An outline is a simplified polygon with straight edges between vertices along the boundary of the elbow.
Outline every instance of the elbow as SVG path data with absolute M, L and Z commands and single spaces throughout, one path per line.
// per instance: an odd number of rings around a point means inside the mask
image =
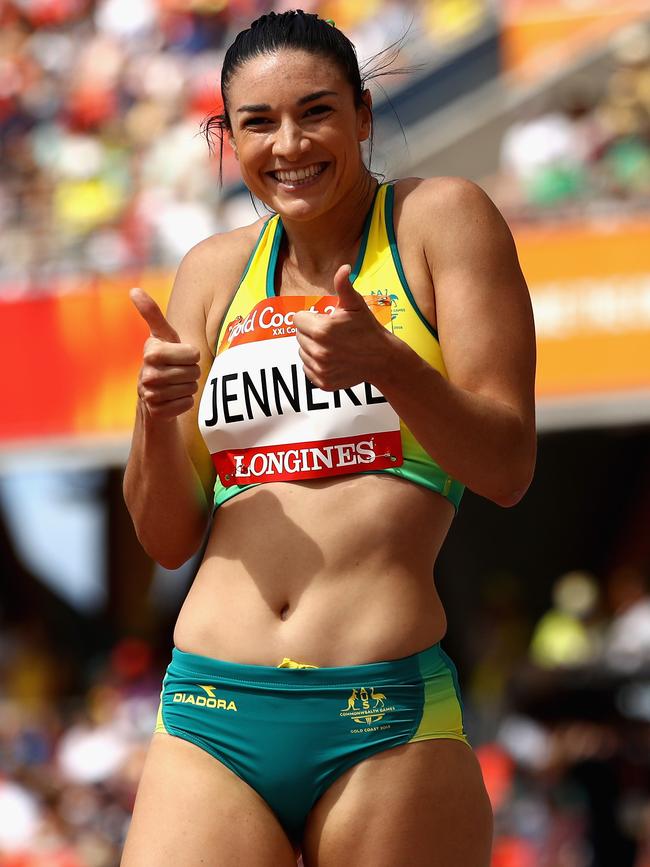
M 172 571 L 178 569 L 186 563 L 196 552 L 194 551 L 187 556 L 174 556 L 173 553 L 164 553 L 156 557 L 152 557 L 157 563 L 165 569 Z
M 527 488 L 522 488 L 524 489 L 514 490 L 491 498 L 493 502 L 503 508 L 510 508 L 518 504 L 526 493 Z
M 517 484 L 516 480 L 512 485 L 504 486 L 504 479 L 500 479 L 499 484 L 489 487 L 467 486 L 475 493 L 503 508 L 510 508 L 518 504 L 524 496 L 529 486 L 529 482 Z
M 202 540 L 169 540 L 163 545 L 160 538 L 149 537 L 143 533 L 139 533 L 136 528 L 136 533 L 139 543 L 150 558 L 164 568 L 168 570 L 176 570 L 185 564 L 199 550 Z
M 500 488 L 488 497 L 496 504 L 503 508 L 510 508 L 518 504 L 523 498 L 530 486 L 534 475 L 535 461 L 535 454 L 533 450 L 533 453 L 520 461 L 518 466 L 513 466 L 511 472 L 506 476 L 502 476 Z

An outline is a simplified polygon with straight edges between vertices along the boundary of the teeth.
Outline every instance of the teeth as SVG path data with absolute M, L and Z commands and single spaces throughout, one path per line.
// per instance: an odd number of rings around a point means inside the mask
M 301 169 L 283 170 L 276 170 L 274 174 L 277 180 L 281 182 L 289 182 L 293 183 L 305 181 L 319 174 L 323 168 L 322 164 L 316 164 Z

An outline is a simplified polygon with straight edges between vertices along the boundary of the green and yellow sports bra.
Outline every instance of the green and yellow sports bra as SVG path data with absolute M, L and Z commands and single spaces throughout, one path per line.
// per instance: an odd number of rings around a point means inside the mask
M 458 507 L 465 486 L 445 472 L 420 445 L 378 389 L 369 382 L 334 391 L 321 390 L 307 379 L 299 357 L 293 317 L 296 311 L 305 309 L 328 315 L 337 307 L 337 296 L 276 296 L 275 279 L 278 256 L 284 230 L 278 214 L 265 222 L 238 287 L 228 307 L 218 333 L 215 358 L 199 404 L 199 426 L 217 470 L 214 501 L 215 508 L 253 485 L 281 481 L 295 481 L 366 472 L 391 474 L 433 490 Z M 365 222 L 359 253 L 350 279 L 380 323 L 405 342 L 443 376 L 447 375 L 437 334 L 420 311 L 407 283 L 396 243 L 393 220 L 394 186 L 380 185 Z

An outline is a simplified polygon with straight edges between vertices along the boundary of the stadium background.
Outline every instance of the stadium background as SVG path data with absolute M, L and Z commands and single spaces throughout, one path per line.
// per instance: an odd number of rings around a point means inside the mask
M 409 75 L 385 75 L 372 86 L 378 116 L 372 168 L 388 177 L 460 173 L 486 187 L 510 222 L 533 299 L 538 337 L 539 460 L 535 480 L 522 504 L 507 511 L 467 494 L 436 571 L 451 623 L 445 646 L 459 661 L 468 727 L 481 759 L 497 819 L 493 867 L 649 867 L 650 857 L 650 445 L 650 0 L 410 0 L 324 1 L 301 6 L 333 19 L 354 41 L 362 61 L 404 36 L 396 67 L 413 66 Z M 171 626 L 195 564 L 170 572 L 152 564 L 139 548 L 122 501 L 121 482 L 134 406 L 134 384 L 145 331 L 126 299 L 131 285 L 140 285 L 164 303 L 176 265 L 193 242 L 256 217 L 227 147 L 221 192 L 217 164 L 198 132 L 201 119 L 219 107 L 218 72 L 225 45 L 254 15 L 291 4 L 238 0 L 6 0 L 0 3 L 0 634 L 0 866 L 5 867 L 110 867 L 116 865 L 157 704 L 158 683 L 171 647 Z

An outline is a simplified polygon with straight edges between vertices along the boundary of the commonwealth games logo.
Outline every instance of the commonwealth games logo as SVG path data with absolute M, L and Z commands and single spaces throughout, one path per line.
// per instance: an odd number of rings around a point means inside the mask
M 358 688 L 353 688 L 346 707 L 339 712 L 340 717 L 353 719 L 356 723 L 370 725 L 379 721 L 388 713 L 397 709 L 391 705 L 385 693 L 378 691 L 372 686 L 369 690 L 365 687 Z

